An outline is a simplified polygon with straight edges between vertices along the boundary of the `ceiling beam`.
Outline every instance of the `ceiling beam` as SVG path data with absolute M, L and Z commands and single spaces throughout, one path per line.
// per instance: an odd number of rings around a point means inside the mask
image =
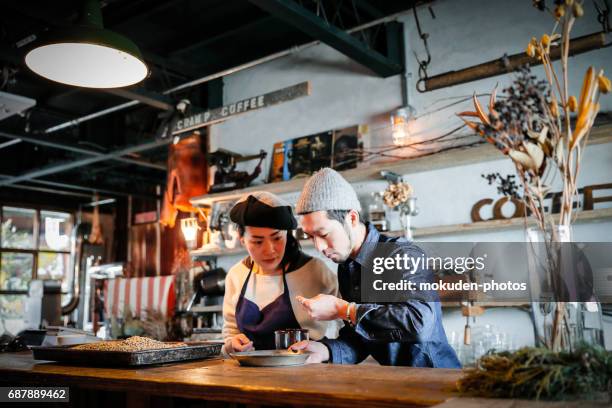
M 105 89 L 104 92 L 126 98 L 132 100 L 136 100 L 144 104 L 163 110 L 174 110 L 174 103 L 172 99 L 167 96 L 155 93 L 156 92 L 149 91 L 144 88 L 136 88 L 132 89 L 120 88 L 114 88 L 110 89 Z
M 19 135 L 2 131 L 0 131 L 0 136 L 15 140 L 19 140 L 25 142 L 72 152 L 82 154 L 99 157 L 104 155 L 105 153 L 67 144 L 47 140 L 33 136 Z M 126 157 L 113 157 L 112 160 L 134 165 L 156 169 L 157 170 L 166 171 L 166 165 L 155 163 L 144 160 L 128 158 Z
M 49 175 L 58 173 L 86 166 L 98 162 L 115 159 L 122 156 L 153 149 L 162 146 L 166 145 L 172 142 L 172 138 L 159 139 L 149 142 L 132 146 L 128 146 L 102 155 L 75 160 L 52 165 L 48 167 L 35 170 L 7 179 L 0 180 L 0 187 L 12 185 L 20 182 L 34 179 Z
M 59 190 L 55 188 L 51 188 L 39 187 L 27 185 L 18 184 L 9 185 L 4 187 L 11 188 L 40 192 L 58 195 L 77 197 L 86 198 L 91 198 L 91 195 L 83 193 L 68 191 Z
M 209 37 L 175 50 L 168 55 L 172 56 L 193 52 L 194 52 L 202 48 L 221 41 L 236 35 L 245 33 L 251 30 L 256 30 L 265 25 L 272 24 L 274 20 L 274 16 L 267 16 L 260 19 L 242 25 L 236 28 L 227 30 L 214 36 Z
M 363 10 L 373 18 L 376 19 L 384 17 L 386 15 L 381 10 L 374 6 L 367 0 L 354 0 L 354 3 L 357 8 Z
M 4 45 L 0 44 L 0 60 L 9 63 L 16 65 L 20 65 L 24 62 L 23 61 L 17 54 L 15 50 L 11 47 Z
M 197 77 L 199 74 L 195 67 L 185 61 L 164 57 L 141 48 L 141 52 L 145 61 L 151 64 L 180 79 L 186 80 L 190 80 Z
M 95 187 L 85 186 L 62 182 L 58 182 L 46 180 L 30 180 L 30 182 L 39 185 L 64 189 L 80 191 L 92 193 L 96 193 L 108 195 L 116 197 L 127 197 L 129 196 L 146 199 L 159 199 L 160 196 L 153 194 L 149 195 L 145 194 L 108 189 Z M 34 186 L 24 185 L 12 185 L 11 187 L 17 187 L 30 188 Z M 12 176 L 4 174 L 0 174 L 0 179 L 10 178 Z M 91 197 L 91 194 L 87 194 L 83 196 Z M 56 190 L 46 192 L 56 192 Z
M 136 21 L 141 21 L 155 14 L 160 13 L 169 8 L 176 7 L 177 0 L 156 0 L 152 2 L 148 0 L 124 2 L 124 1 L 111 3 L 103 6 L 102 9 L 105 27 L 112 28 L 132 24 Z
M 116 95 L 134 101 L 138 101 L 144 104 L 163 110 L 172 110 L 175 104 L 172 99 L 162 94 L 139 87 L 140 88 L 128 89 L 123 88 L 105 89 L 102 92 Z M 66 87 L 66 90 L 49 95 L 44 99 L 43 104 L 51 104 L 65 97 L 73 97 L 78 94 L 87 92 L 90 93 L 99 92 L 98 90 L 75 87 Z M 180 75 L 184 79 L 193 79 L 192 75 Z
M 403 71 L 402 65 L 372 49 L 368 49 L 365 44 L 349 34 L 334 26 L 329 24 L 313 13 L 291 0 L 248 0 L 252 3 L 276 17 L 290 24 L 310 36 L 328 45 L 370 69 L 381 77 L 387 77 L 399 74 Z

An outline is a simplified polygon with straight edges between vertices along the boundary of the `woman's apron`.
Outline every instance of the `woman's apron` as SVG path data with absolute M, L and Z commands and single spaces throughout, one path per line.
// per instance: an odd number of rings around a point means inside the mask
M 244 297 L 244 296 L 253 268 L 252 264 L 241 291 L 237 304 L 235 314 L 238 329 L 252 341 L 256 350 L 271 350 L 275 349 L 274 331 L 285 329 L 299 329 L 301 328 L 294 314 L 286 280 L 286 272 L 283 271 L 282 277 L 283 281 L 284 291 L 280 296 L 260 310 L 257 304 Z

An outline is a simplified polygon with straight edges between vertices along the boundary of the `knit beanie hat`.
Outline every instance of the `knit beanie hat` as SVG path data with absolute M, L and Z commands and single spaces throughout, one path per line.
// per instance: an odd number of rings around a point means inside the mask
M 307 181 L 297 202 L 296 211 L 299 214 L 303 214 L 317 211 L 336 210 L 352 210 L 361 211 L 361 205 L 354 189 L 339 173 L 330 168 L 323 168 L 317 172 Z
M 290 205 L 286 202 L 270 192 L 259 191 L 248 194 L 242 197 L 234 206 L 230 212 L 230 218 L 232 222 L 242 226 L 247 226 L 271 228 L 282 230 L 294 230 L 297 226 L 297 221 L 294 216 Z

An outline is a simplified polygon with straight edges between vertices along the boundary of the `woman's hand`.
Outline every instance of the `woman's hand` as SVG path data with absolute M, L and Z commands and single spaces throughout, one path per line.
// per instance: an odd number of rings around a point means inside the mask
M 238 352 L 249 351 L 254 350 L 253 342 L 244 334 L 240 333 L 240 334 L 234 336 L 231 340 L 230 346 L 233 349 L 227 352 Z
M 306 364 L 322 363 L 328 361 L 330 356 L 328 348 L 322 343 L 314 341 L 305 340 L 294 344 L 289 347 L 289 350 L 294 351 L 304 350 L 312 353 L 306 361 Z
M 301 296 L 297 296 L 298 302 L 307 310 L 310 317 L 314 320 L 319 320 L 326 321 L 345 318 L 346 314 L 347 302 L 334 296 L 325 294 L 321 294 L 309 299 Z

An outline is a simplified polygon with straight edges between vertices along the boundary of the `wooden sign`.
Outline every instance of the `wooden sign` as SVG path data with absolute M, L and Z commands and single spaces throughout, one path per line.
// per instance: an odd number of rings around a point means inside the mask
M 493 218 L 488 220 L 498 219 L 507 219 L 526 216 L 530 212 L 522 200 L 516 198 L 504 196 L 496 201 L 489 198 L 479 200 L 471 209 L 471 218 L 473 222 L 489 221 L 482 218 L 480 212 L 483 207 L 493 204 Z M 583 201 L 582 210 L 594 210 L 594 203 L 612 202 L 612 195 L 604 196 L 594 197 L 593 192 L 599 190 L 612 190 L 612 183 L 592 185 L 577 189 L 578 194 L 583 194 Z M 546 194 L 545 199 L 550 200 L 550 205 L 544 207 L 544 210 L 553 214 L 559 213 L 561 204 L 562 192 L 554 192 Z M 514 203 L 514 213 L 508 217 L 504 216 L 502 212 L 502 207 L 508 202 Z M 574 208 L 580 207 L 579 202 L 575 201 L 573 204 Z
M 612 196 L 607 196 L 593 197 L 593 191 L 598 190 L 612 190 L 612 183 L 607 183 L 605 184 L 592 185 L 584 187 L 584 199 L 583 210 L 594 210 L 594 203 L 608 202 L 612 202 Z
M 480 210 L 485 206 L 493 204 L 493 219 L 508 219 L 525 216 L 526 212 L 526 208 L 525 204 L 522 200 L 512 197 L 505 196 L 494 202 L 494 200 L 489 198 L 480 200 L 472 207 L 471 214 L 472 222 L 477 222 L 486 221 L 481 217 Z M 514 205 L 514 211 L 512 215 L 508 217 L 504 216 L 502 212 L 502 207 L 508 202 L 512 202 Z
M 311 94 L 310 82 L 303 82 L 298 84 L 268 93 L 239 101 L 214 109 L 198 113 L 188 117 L 178 120 L 175 125 L 171 135 L 174 135 L 190 131 L 215 123 L 223 121 L 231 117 L 247 112 L 275 105 L 281 103 L 290 101 Z

